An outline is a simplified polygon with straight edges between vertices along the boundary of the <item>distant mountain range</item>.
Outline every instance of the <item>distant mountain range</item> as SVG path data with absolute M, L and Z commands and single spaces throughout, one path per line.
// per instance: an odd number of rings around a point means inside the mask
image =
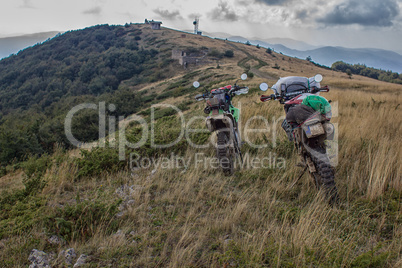
M 24 35 L 11 37 L 6 37 L 0 38 L 0 59 L 4 58 L 16 53 L 21 50 L 28 47 L 44 41 L 55 36 L 55 35 L 59 33 L 54 31 L 52 32 L 46 32 L 31 34 Z
M 289 38 L 271 38 L 265 39 L 255 38 L 251 38 L 251 40 L 249 41 L 255 45 L 260 44 L 261 47 L 262 43 L 266 44 L 270 44 L 272 47 L 272 44 L 280 44 L 286 47 L 291 49 L 302 50 L 309 50 L 318 48 L 321 46 L 316 46 L 306 43 L 302 41 L 296 40 Z M 234 36 L 224 33 L 220 32 L 208 33 L 206 32 L 202 34 L 204 35 L 217 38 L 218 38 L 231 40 L 237 42 L 237 41 L 244 42 L 248 41 L 250 39 L 247 39 L 243 37 L 238 36 Z M 254 44 L 252 40 L 253 40 L 257 43 Z
M 332 64 L 337 61 L 343 61 L 350 64 L 365 64 L 366 66 L 384 70 L 390 70 L 394 72 L 402 73 L 402 55 L 392 51 L 379 49 L 367 48 L 349 48 L 334 46 L 315 47 L 303 42 L 290 39 L 282 38 L 263 40 L 249 40 L 243 37 L 237 36 L 226 37 L 229 40 L 244 43 L 248 41 L 254 45 L 258 44 L 263 47 L 267 47 L 271 48 L 276 52 L 280 52 L 286 55 L 303 59 L 306 59 L 309 55 L 313 61 L 319 64 L 331 67 Z

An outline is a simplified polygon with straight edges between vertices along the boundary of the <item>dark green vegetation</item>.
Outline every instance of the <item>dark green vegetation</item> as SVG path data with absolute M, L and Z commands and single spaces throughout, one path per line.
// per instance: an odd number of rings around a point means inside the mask
M 400 84 L 402 84 L 402 74 L 395 73 L 391 71 L 389 71 L 381 70 L 370 67 L 368 67 L 362 64 L 354 64 L 354 65 L 346 63 L 341 61 L 336 61 L 338 62 L 333 63 L 331 67 L 333 70 L 345 72 L 346 73 L 350 76 L 353 74 L 358 75 L 360 75 L 368 77 L 382 81 Z
M 172 64 L 170 57 L 170 50 L 160 52 L 152 47 L 144 48 L 140 43 L 142 31 L 130 25 L 119 26 L 100 25 L 82 30 L 68 32 L 43 43 L 22 51 L 15 55 L 0 61 L 0 148 L 0 161 L 2 165 L 9 163 L 15 159 L 20 160 L 29 155 L 39 155 L 46 152 L 52 152 L 55 144 L 59 144 L 64 148 L 70 148 L 64 133 L 64 119 L 67 112 L 77 104 L 106 102 L 106 105 L 112 103 L 116 105 L 116 111 L 108 111 L 108 115 L 119 116 L 127 116 L 150 104 L 154 97 L 128 89 L 129 86 L 135 86 L 163 79 L 170 75 L 169 68 Z M 72 123 L 73 134 L 79 141 L 90 141 L 98 139 L 98 111 L 87 109 L 76 114 Z M 162 68 L 166 68 L 164 72 L 158 71 Z

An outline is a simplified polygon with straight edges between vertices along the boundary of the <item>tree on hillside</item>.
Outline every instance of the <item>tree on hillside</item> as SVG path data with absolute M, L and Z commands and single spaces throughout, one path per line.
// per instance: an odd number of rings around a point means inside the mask
M 331 69 L 347 73 L 351 78 L 352 74 L 364 76 L 383 81 L 395 83 L 402 84 L 402 78 L 400 74 L 392 72 L 393 71 L 386 71 L 377 69 L 361 64 L 353 64 L 355 65 L 344 63 L 346 62 L 338 61 L 334 63 L 333 63 L 331 67 Z
M 225 57 L 229 57 L 230 58 L 234 57 L 234 53 L 233 50 L 226 50 L 224 54 Z

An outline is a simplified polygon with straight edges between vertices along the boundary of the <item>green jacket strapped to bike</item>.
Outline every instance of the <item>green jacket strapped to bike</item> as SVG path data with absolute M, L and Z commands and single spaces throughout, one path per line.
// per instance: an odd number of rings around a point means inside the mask
M 331 112 L 331 106 L 329 102 L 323 97 L 316 95 L 308 95 L 307 97 L 303 99 L 302 104 L 303 104 L 312 108 L 316 111 L 318 111 L 322 114 L 325 115 Z

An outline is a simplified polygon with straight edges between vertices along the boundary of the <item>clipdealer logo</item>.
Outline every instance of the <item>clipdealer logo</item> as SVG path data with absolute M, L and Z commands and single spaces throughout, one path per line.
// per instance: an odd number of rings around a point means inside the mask
M 192 156 L 186 157 L 176 155 L 172 152 L 170 156 L 158 157 L 160 158 L 144 157 L 136 153 L 131 153 L 130 155 L 129 164 L 130 170 L 133 171 L 140 169 L 181 169 L 184 173 L 192 164 L 197 169 L 216 169 L 220 168 L 222 164 L 226 164 L 215 157 L 211 157 L 204 153 L 196 153 Z M 275 153 L 269 152 L 269 154 L 263 157 L 253 156 L 248 153 L 244 154 L 242 163 L 237 158 L 234 162 L 234 167 L 244 169 L 258 169 L 262 168 L 267 169 L 284 169 L 286 166 L 286 159 L 282 157 L 278 157 Z

